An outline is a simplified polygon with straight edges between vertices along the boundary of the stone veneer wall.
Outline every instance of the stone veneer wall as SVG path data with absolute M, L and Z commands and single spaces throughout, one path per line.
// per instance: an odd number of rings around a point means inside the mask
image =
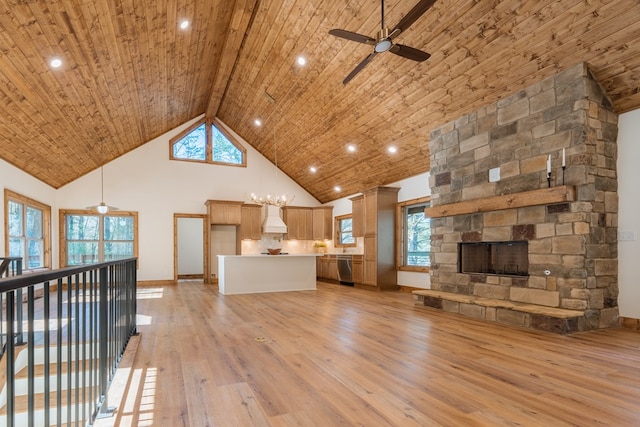
M 442 126 L 431 133 L 431 205 L 436 206 L 500 195 L 518 193 L 547 187 L 546 163 L 548 153 L 552 156 L 552 185 L 562 185 L 561 152 L 566 149 L 566 169 L 563 182 L 576 188 L 576 201 L 432 219 L 432 249 L 431 288 L 435 290 L 585 311 L 579 329 L 584 330 L 615 325 L 618 321 L 617 298 L 617 211 L 618 207 L 616 163 L 617 155 L 617 118 L 607 97 L 584 64 L 579 64 L 499 101 Z M 458 243 L 468 241 L 529 240 L 529 278 L 458 273 Z M 501 167 L 500 182 L 489 183 L 489 168 Z

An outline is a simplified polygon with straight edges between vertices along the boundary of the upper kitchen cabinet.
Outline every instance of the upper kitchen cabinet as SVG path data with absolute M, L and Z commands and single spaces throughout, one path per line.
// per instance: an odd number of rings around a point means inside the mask
M 364 204 L 363 195 L 359 195 L 354 197 L 350 199 L 352 202 L 352 235 L 355 237 L 363 237 L 365 233 L 364 232 Z
M 317 207 L 312 209 L 313 214 L 312 223 L 312 238 L 315 240 L 331 240 L 333 237 L 332 233 L 333 219 L 333 206 L 327 206 L 325 207 Z
M 313 210 L 309 207 L 301 207 L 287 206 L 282 208 L 283 220 L 287 226 L 287 232 L 284 237 L 285 239 L 294 240 L 311 240 L 313 237 Z
M 207 200 L 205 204 L 208 206 L 208 214 L 211 225 L 241 225 L 241 207 L 244 202 L 212 200 Z
M 262 236 L 261 231 L 261 220 L 262 208 L 260 205 L 248 204 L 243 204 L 241 207 L 241 221 L 239 231 L 240 239 L 245 240 L 260 240 Z

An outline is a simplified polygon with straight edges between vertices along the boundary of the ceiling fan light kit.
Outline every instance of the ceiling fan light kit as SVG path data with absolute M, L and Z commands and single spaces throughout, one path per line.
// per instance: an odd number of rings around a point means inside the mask
M 364 35 L 341 29 L 333 29 L 329 31 L 329 34 L 352 41 L 372 45 L 373 47 L 373 52 L 357 65 L 343 81 L 343 84 L 347 84 L 351 80 L 378 54 L 390 51 L 397 55 L 414 61 L 421 62 L 429 58 L 430 54 L 421 50 L 409 46 L 393 43 L 394 38 L 406 30 L 429 9 L 433 6 L 436 0 L 421 0 L 405 15 L 391 31 L 385 26 L 384 19 L 384 0 L 381 0 L 381 29 L 377 34 L 375 39 Z

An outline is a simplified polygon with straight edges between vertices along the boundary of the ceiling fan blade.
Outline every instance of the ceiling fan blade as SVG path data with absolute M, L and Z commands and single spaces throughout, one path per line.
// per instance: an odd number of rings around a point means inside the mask
M 343 80 L 343 84 L 345 84 L 345 85 L 351 81 L 373 58 L 378 54 L 374 51 L 369 55 L 359 64 L 355 67 L 347 77 Z
M 436 0 L 420 0 L 400 21 L 392 30 L 390 34 L 390 38 L 393 38 L 399 35 L 401 32 L 406 30 L 419 18 L 430 8 L 432 7 Z
M 395 54 L 408 59 L 420 62 L 424 61 L 430 57 L 430 54 L 421 50 L 408 46 L 400 44 L 394 44 L 389 51 Z
M 331 35 L 353 41 L 366 44 L 375 45 L 376 40 L 370 37 L 356 33 L 345 30 L 339 29 L 333 29 L 329 31 Z

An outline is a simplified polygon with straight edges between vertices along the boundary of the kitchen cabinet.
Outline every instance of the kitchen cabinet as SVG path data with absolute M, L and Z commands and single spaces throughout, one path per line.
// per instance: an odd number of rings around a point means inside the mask
M 313 237 L 313 212 L 311 207 L 298 207 L 288 206 L 282 208 L 283 220 L 287 226 L 287 232 L 284 236 L 285 239 L 294 240 L 311 240 Z
M 317 258 L 317 277 L 321 279 L 326 279 L 334 281 L 338 281 L 337 266 L 337 257 L 334 255 L 325 255 Z
M 363 255 L 352 255 L 352 279 L 354 283 L 363 283 L 364 279 Z
M 363 192 L 364 241 L 363 272 L 363 279 L 361 283 L 365 287 L 380 290 L 397 290 L 397 275 L 395 263 L 395 237 L 396 227 L 395 220 L 398 188 L 390 187 L 377 187 Z
M 326 207 L 317 207 L 312 209 L 312 238 L 315 240 L 331 240 L 333 237 L 332 233 L 333 219 L 333 206 L 328 206 Z
M 239 238 L 243 240 L 260 240 L 262 236 L 261 230 L 262 208 L 260 205 L 248 204 L 243 204 L 241 207 L 241 220 L 239 228 Z
M 244 202 L 212 200 L 208 200 L 204 203 L 207 204 L 209 220 L 211 225 L 241 225 L 241 207 Z
M 364 236 L 364 245 L 363 268 L 363 277 L 362 284 L 370 286 L 377 286 L 377 252 L 376 243 L 377 237 L 374 235 Z
M 364 216 L 363 195 L 359 195 L 350 199 L 352 202 L 352 233 L 354 237 L 364 237 Z

